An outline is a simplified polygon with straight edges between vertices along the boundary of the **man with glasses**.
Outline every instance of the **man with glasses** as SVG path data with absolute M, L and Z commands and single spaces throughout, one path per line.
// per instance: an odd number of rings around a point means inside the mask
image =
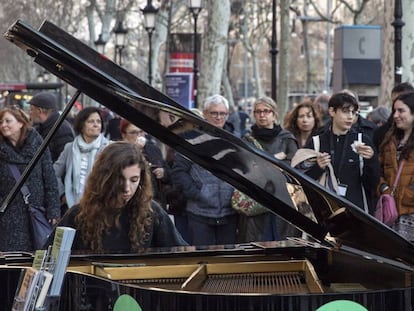
M 331 96 L 328 105 L 328 110 L 332 120 L 330 127 L 315 139 L 311 140 L 305 147 L 319 151 L 315 164 L 306 171 L 306 174 L 315 179 L 318 180 L 325 171 L 329 163 L 332 164 L 338 185 L 336 192 L 367 212 L 373 212 L 374 204 L 374 194 L 373 189 L 376 189 L 379 179 L 380 171 L 377 152 L 376 152 L 371 139 L 366 133 L 358 132 L 353 126 L 356 117 L 358 113 L 358 103 L 355 97 L 347 92 L 340 92 Z M 318 141 L 319 147 L 315 146 L 315 141 Z
M 234 189 L 231 185 L 218 178 L 200 166 L 192 162 L 187 158 L 177 153 L 174 162 L 172 172 L 172 182 L 177 184 L 182 188 L 187 201 L 186 208 L 186 212 L 188 224 L 189 243 L 195 245 L 235 244 L 236 239 L 236 230 L 238 218 L 237 212 L 231 208 L 231 197 Z M 229 111 L 229 105 L 227 99 L 220 95 L 213 95 L 205 100 L 202 111 L 203 115 L 207 122 L 219 128 L 224 128 Z M 196 138 L 199 134 L 196 132 L 187 132 L 186 137 Z
M 214 95 L 209 97 L 205 100 L 202 112 L 204 117 L 207 121 L 215 126 L 223 129 L 227 120 L 227 116 L 229 115 L 229 105 L 227 99 L 220 95 Z

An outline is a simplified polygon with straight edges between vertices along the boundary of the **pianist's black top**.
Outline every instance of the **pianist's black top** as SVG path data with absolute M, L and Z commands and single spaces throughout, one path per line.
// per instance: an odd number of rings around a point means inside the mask
M 143 248 L 155 247 L 163 247 L 184 246 L 188 245 L 183 239 L 176 229 L 168 214 L 160 207 L 160 205 L 153 201 L 152 203 L 153 215 L 153 222 L 149 234 L 149 238 Z M 111 252 L 122 252 L 127 253 L 131 252 L 128 235 L 130 224 L 128 209 L 124 209 L 119 219 L 120 225 L 112 228 L 106 233 L 104 233 L 102 243 L 104 251 Z M 79 205 L 75 205 L 66 213 L 58 225 L 71 227 L 77 229 L 75 218 L 79 211 Z M 88 249 L 83 242 L 78 231 L 72 248 L 74 250 L 86 250 Z

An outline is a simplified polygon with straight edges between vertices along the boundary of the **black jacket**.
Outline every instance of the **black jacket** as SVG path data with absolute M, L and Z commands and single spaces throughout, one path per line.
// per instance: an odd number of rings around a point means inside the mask
M 351 145 L 353 142 L 358 140 L 358 133 L 353 127 L 347 134 L 338 136 L 333 134 L 331 130 L 326 131 L 320 135 L 320 152 L 325 152 L 331 154 L 331 159 L 335 174 L 338 180 L 338 182 L 347 186 L 346 198 L 360 208 L 364 207 L 361 184 L 363 185 L 368 197 L 368 208 L 371 213 L 374 207 L 374 191 L 378 185 L 380 174 L 380 169 L 378 155 L 369 136 L 362 134 L 362 141 L 374 149 L 374 156 L 370 159 L 363 159 L 363 175 L 360 177 L 360 164 L 358 154 L 353 151 Z M 324 171 L 316 164 L 306 171 L 306 174 L 316 180 L 319 179 Z M 314 149 L 313 139 L 304 148 Z
M 152 208 L 154 212 L 151 227 L 148 233 L 149 237 L 147 243 L 142 247 L 163 247 L 184 246 L 188 245 L 179 234 L 169 216 L 157 203 L 153 202 L 152 204 Z M 111 252 L 131 252 L 129 240 L 128 236 L 130 224 L 130 219 L 128 210 L 126 207 L 119 218 L 120 226 L 111 228 L 109 232 L 103 234 L 103 250 Z M 68 226 L 77 229 L 75 218 L 79 211 L 79 205 L 76 205 L 71 208 L 67 212 L 57 226 Z M 75 234 L 75 240 L 72 249 L 77 250 L 87 250 L 78 232 Z M 96 221 L 100 221 L 98 218 Z
M 66 120 L 64 120 L 60 127 L 59 127 L 54 135 L 51 140 L 48 146 L 52 157 L 52 162 L 55 162 L 58 158 L 64 147 L 67 143 L 73 141 L 75 136 L 73 129 L 70 123 Z M 35 127 L 36 129 L 44 139 L 48 134 L 55 123 L 59 117 L 59 112 L 55 110 L 44 123 L 39 124 Z

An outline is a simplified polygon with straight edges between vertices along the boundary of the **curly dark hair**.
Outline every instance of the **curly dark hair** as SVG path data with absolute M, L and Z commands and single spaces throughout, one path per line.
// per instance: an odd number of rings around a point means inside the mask
M 153 192 L 149 166 L 138 146 L 134 144 L 119 141 L 108 145 L 100 152 L 88 177 L 84 193 L 79 205 L 79 213 L 75 219 L 83 241 L 86 246 L 92 250 L 102 251 L 102 237 L 104 233 L 114 226 L 119 225 L 119 218 L 122 209 L 127 208 L 131 209 L 131 225 L 129 229 L 129 235 L 130 247 L 132 251 L 140 250 L 149 237 L 149 229 L 153 220 L 153 211 L 151 207 Z M 124 182 L 122 171 L 126 168 L 137 163 L 141 170 L 140 183 L 139 187 L 128 203 L 125 206 L 122 199 L 122 194 L 124 187 Z

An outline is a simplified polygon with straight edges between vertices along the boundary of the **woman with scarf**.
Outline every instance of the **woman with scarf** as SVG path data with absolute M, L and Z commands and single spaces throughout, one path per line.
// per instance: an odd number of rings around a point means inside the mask
M 75 118 L 73 126 L 76 136 L 73 142 L 66 144 L 58 159 L 54 164 L 55 173 L 60 183 L 62 202 L 67 204 L 67 207 L 71 207 L 79 202 L 83 192 L 87 177 L 92 168 L 95 159 L 98 152 L 110 142 L 104 135 L 103 119 L 99 108 L 95 107 L 88 107 L 81 110 Z
M 298 148 L 297 141 L 292 133 L 284 129 L 279 125 L 277 107 L 276 103 L 269 97 L 261 97 L 255 101 L 253 109 L 253 114 L 255 121 L 251 128 L 251 133 L 246 134 L 243 138 L 257 146 L 261 146 L 263 150 L 269 153 L 279 160 L 286 161 L 290 164 L 290 161 L 295 154 Z M 283 240 L 288 236 L 294 236 L 298 234 L 297 230 L 292 226 L 279 217 L 269 212 L 255 216 L 241 216 L 239 228 L 239 242 Z

